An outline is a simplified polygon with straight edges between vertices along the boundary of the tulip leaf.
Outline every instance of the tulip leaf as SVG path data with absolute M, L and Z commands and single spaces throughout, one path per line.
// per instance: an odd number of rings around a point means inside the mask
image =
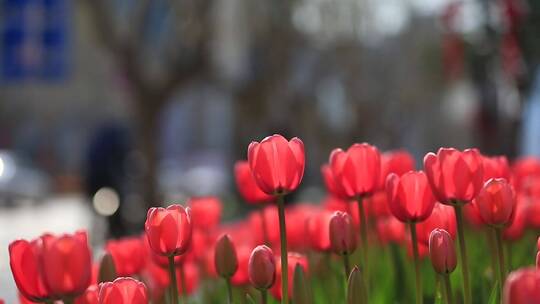
M 309 304 L 313 303 L 312 298 L 311 292 L 309 287 L 306 283 L 303 267 L 298 263 L 295 268 L 293 282 L 293 293 L 292 300 L 293 298 L 293 303 L 298 304 Z
M 105 282 L 112 282 L 117 277 L 116 268 L 114 261 L 112 257 L 109 253 L 106 253 L 101 260 L 99 268 L 98 280 L 100 283 Z
M 499 298 L 500 290 L 500 285 L 498 281 L 496 281 L 495 284 L 492 289 L 490 295 L 488 302 L 488 304 L 496 304 L 500 302 Z
M 249 304 L 256 304 L 255 300 L 252 297 L 249 293 L 246 293 L 246 303 Z

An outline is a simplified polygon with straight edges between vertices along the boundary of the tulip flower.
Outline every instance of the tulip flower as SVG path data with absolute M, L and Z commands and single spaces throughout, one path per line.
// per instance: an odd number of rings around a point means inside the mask
M 227 284 L 229 304 L 233 303 L 233 299 L 231 283 L 230 279 L 236 272 L 238 268 L 238 262 L 236 250 L 234 245 L 229 236 L 225 234 L 217 241 L 216 245 L 214 258 L 215 264 L 215 268 L 218 274 L 225 279 Z
M 431 232 L 429 240 L 429 248 L 430 258 L 434 269 L 443 279 L 446 292 L 445 293 L 447 303 L 454 303 L 452 291 L 449 276 L 455 269 L 457 265 L 457 261 L 456 254 L 452 238 L 448 232 L 442 229 L 436 229 Z
M 115 263 L 112 256 L 109 253 L 105 253 L 100 262 L 98 266 L 98 270 L 97 281 L 94 283 L 98 283 L 112 281 L 118 277 L 117 274 Z
M 57 236 L 46 234 L 33 241 L 19 240 L 12 242 L 9 247 L 11 269 L 19 291 L 27 298 L 33 301 L 42 302 L 57 299 L 66 299 L 73 298 L 83 293 L 90 284 L 91 276 L 91 256 L 87 240 L 86 232 L 81 231 L 74 234 L 68 234 Z
M 512 221 L 514 217 L 516 206 L 516 201 L 514 191 L 511 185 L 504 179 L 495 178 L 487 181 L 475 200 L 479 213 L 483 221 L 495 230 L 497 245 L 497 253 L 499 260 L 499 282 L 503 282 L 506 274 L 505 268 L 502 235 L 502 228 L 509 225 Z
M 273 200 L 273 196 L 265 193 L 260 189 L 255 180 L 252 173 L 248 161 L 237 161 L 234 168 L 236 185 L 243 199 L 247 202 L 251 204 L 256 204 L 269 202 Z
M 363 202 L 364 198 L 372 195 L 379 187 L 379 182 L 381 167 L 381 157 L 377 148 L 366 143 L 354 144 L 345 151 L 339 148 L 332 151 L 330 156 L 329 163 L 338 188 L 340 193 L 343 193 L 347 198 L 356 200 L 358 207 L 360 234 L 361 238 L 363 261 L 365 271 L 367 274 L 368 259 L 367 226 L 367 219 Z
M 98 286 L 96 285 L 90 285 L 82 295 L 75 299 L 75 304 L 98 304 L 99 302 L 98 296 L 99 292 Z
M 409 224 L 411 235 L 411 242 L 414 256 L 416 275 L 416 281 L 417 303 L 423 303 L 423 297 L 421 283 L 421 275 L 420 271 L 416 223 L 423 221 L 428 218 L 432 211 L 436 202 L 430 187 L 425 173 L 421 171 L 411 171 L 399 177 L 397 174 L 390 174 L 387 179 L 386 188 L 388 199 L 389 207 L 393 215 L 401 221 Z
M 483 178 L 485 182 L 492 178 L 503 178 L 509 181 L 511 176 L 509 164 L 507 158 L 504 156 L 496 156 L 492 157 L 482 156 L 483 170 Z
M 99 304 L 148 304 L 148 300 L 146 286 L 142 283 L 130 277 L 122 277 L 110 282 L 103 283 L 100 285 L 99 296 Z
M 293 282 L 292 299 L 293 303 L 298 304 L 312 304 L 313 302 L 311 290 L 309 287 L 309 282 L 306 280 L 303 267 L 299 264 L 296 264 L 294 271 Z
M 193 227 L 199 229 L 206 231 L 216 228 L 220 221 L 222 208 L 222 204 L 220 200 L 216 197 L 194 197 L 189 200 L 187 204 L 190 209 L 190 214 Z
M 540 270 L 530 267 L 532 268 L 522 268 L 510 273 L 504 285 L 504 291 L 503 304 L 531 304 L 538 303 L 538 299 L 540 299 Z
M 297 264 L 301 266 L 306 274 L 308 271 L 308 263 L 307 258 L 303 255 L 296 253 L 292 252 L 288 254 L 288 261 L 291 262 L 287 264 L 288 270 L 287 272 L 288 276 L 287 293 L 282 292 L 282 289 L 279 287 L 281 283 L 284 264 L 282 266 L 281 259 L 277 260 L 276 269 L 276 281 L 270 291 L 275 298 L 282 301 L 284 296 L 293 297 L 291 292 L 293 289 L 293 274 Z
M 111 240 L 106 243 L 105 249 L 113 258 L 116 270 L 117 276 L 129 276 L 137 274 L 142 270 L 146 262 L 146 251 L 142 240 L 138 237 L 130 237 L 117 240 Z
M 383 217 L 377 219 L 376 227 L 377 235 L 379 239 L 382 244 L 395 243 L 402 243 L 405 239 L 405 226 L 402 222 L 398 220 L 393 216 L 389 216 Z
M 507 240 L 514 241 L 519 239 L 523 236 L 527 224 L 530 224 L 529 220 L 530 220 L 536 210 L 532 209 L 530 203 L 529 205 L 528 200 L 523 194 L 517 194 L 516 197 L 516 205 L 513 219 L 511 224 L 504 229 L 503 234 L 504 239 Z
M 333 172 L 329 164 L 325 164 L 321 167 L 321 171 L 324 183 L 327 190 L 330 194 L 341 199 L 347 200 L 347 196 L 344 192 L 343 194 L 342 188 L 338 185 Z
M 430 216 L 424 221 L 417 224 L 418 241 L 422 244 L 427 246 L 429 243 L 429 239 L 432 231 L 438 228 L 443 229 L 450 234 L 453 240 L 456 235 L 456 221 L 454 211 L 452 207 L 438 203 L 436 203 Z
M 299 185 L 302 179 L 304 173 L 305 161 L 304 146 L 302 141 L 296 137 L 288 141 L 282 135 L 275 135 L 264 138 L 261 142 L 252 142 L 248 148 L 248 160 L 251 171 L 257 184 L 262 191 L 269 195 L 276 196 L 278 207 L 280 234 L 281 258 L 285 267 L 282 276 L 283 303 L 288 303 L 287 289 L 288 283 L 288 263 L 285 213 L 283 196 L 295 190 Z
M 464 303 L 471 304 L 471 293 L 467 253 L 464 234 L 463 214 L 462 207 L 464 204 L 469 203 L 473 200 L 481 189 L 483 184 L 483 163 L 481 154 L 475 149 L 469 149 L 461 151 L 451 148 L 442 148 L 438 150 L 437 154 L 429 153 L 424 157 L 424 165 L 425 171 L 434 194 L 441 203 L 454 206 L 457 225 L 460 254 L 463 277 Z
M 386 184 L 386 180 L 388 176 L 392 173 L 401 176 L 406 173 L 414 170 L 415 166 L 415 162 L 414 158 L 410 153 L 405 150 L 395 150 L 386 152 L 381 155 L 381 169 L 379 179 L 380 188 L 384 190 Z
M 276 279 L 276 262 L 272 250 L 268 247 L 264 245 L 260 245 L 253 250 L 250 256 L 248 264 L 248 271 L 249 279 L 252 285 L 261 292 L 262 303 L 267 303 L 267 290 L 273 286 Z
M 330 239 L 331 247 L 330 247 L 333 252 L 343 257 L 345 275 L 347 279 L 350 272 L 349 255 L 355 251 L 357 246 L 356 236 L 354 232 L 354 227 L 352 219 L 350 215 L 341 211 L 337 211 L 332 214 L 328 227 Z
M 536 178 L 540 177 L 540 159 L 533 157 L 526 157 L 518 159 L 513 165 L 512 168 L 513 175 L 512 173 L 514 183 L 518 192 L 525 191 L 530 187 L 534 180 Z
M 26 298 L 35 302 L 45 302 L 52 298 L 52 294 L 49 289 L 45 286 L 44 279 L 44 275 L 41 270 L 42 239 L 38 238 L 29 242 L 25 240 L 19 240 L 12 242 L 9 246 L 10 264 L 13 277 L 20 293 Z
M 312 249 L 322 252 L 330 250 L 330 237 L 328 228 L 333 212 L 326 210 L 320 210 L 309 217 L 305 223 L 305 233 L 306 234 L 302 233 L 304 239 L 307 236 Z
M 189 248 L 191 242 L 192 232 L 192 225 L 190 213 L 190 209 L 177 205 L 172 205 L 166 208 L 150 208 L 148 212 L 145 224 L 145 230 L 150 248 L 156 255 L 167 256 L 169 264 L 169 273 L 173 285 L 172 292 L 173 301 L 178 302 L 178 293 L 175 266 L 175 257 L 184 254 Z

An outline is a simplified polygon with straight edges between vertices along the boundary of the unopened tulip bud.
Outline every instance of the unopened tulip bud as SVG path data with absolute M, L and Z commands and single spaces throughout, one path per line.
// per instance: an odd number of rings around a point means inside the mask
M 112 255 L 110 253 L 106 253 L 102 258 L 99 267 L 98 279 L 99 283 L 106 282 L 110 282 L 114 281 L 117 277 L 116 268 Z
M 485 223 L 494 227 L 505 227 L 511 224 L 515 215 L 516 203 L 515 193 L 512 186 L 504 179 L 498 178 L 494 178 L 487 181 L 475 200 L 476 205 L 480 216 Z
M 503 303 L 506 304 L 529 303 L 538 303 L 538 299 L 540 299 L 540 271 L 533 268 L 521 268 L 509 274 L 504 285 L 504 290 Z
M 217 241 L 215 251 L 215 255 L 214 259 L 216 271 L 221 277 L 228 278 L 232 277 L 238 269 L 238 261 L 235 247 L 230 239 L 229 235 L 225 234 Z
M 264 245 L 256 247 L 252 252 L 248 264 L 248 271 L 249 279 L 252 285 L 256 288 L 261 290 L 268 289 L 274 284 L 276 276 L 276 265 L 274 256 L 272 250 L 268 247 Z
M 367 303 L 365 296 L 365 288 L 360 270 L 355 266 L 352 271 L 348 279 L 347 296 L 347 304 Z
M 329 230 L 331 246 L 332 251 L 338 254 L 342 255 L 346 254 L 350 254 L 354 252 L 357 246 L 356 235 L 354 229 L 354 225 L 352 219 L 350 215 L 344 212 L 336 211 L 332 216 L 330 220 L 329 226 Z
M 296 304 L 309 304 L 313 303 L 311 295 L 308 284 L 306 284 L 305 276 L 303 268 L 300 264 L 297 264 L 295 268 L 293 281 L 293 285 L 292 302 Z
M 431 232 L 429 242 L 429 246 L 430 258 L 434 269 L 437 273 L 442 274 L 448 274 L 454 271 L 457 265 L 456 254 L 452 238 L 448 232 L 442 229 L 436 229 Z

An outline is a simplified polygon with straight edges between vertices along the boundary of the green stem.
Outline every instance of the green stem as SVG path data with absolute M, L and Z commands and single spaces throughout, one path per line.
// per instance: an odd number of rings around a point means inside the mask
M 178 304 L 179 302 L 178 290 L 177 283 L 176 273 L 174 260 L 174 256 L 170 256 L 168 257 L 169 265 L 169 273 L 171 281 L 172 302 L 175 304 Z
M 180 268 L 180 276 L 182 292 L 182 298 L 184 303 L 188 303 L 187 296 L 186 284 L 185 275 L 184 265 L 183 264 Z
M 452 292 L 451 283 L 450 279 L 449 274 L 445 274 L 447 275 L 442 275 L 445 292 L 445 296 L 446 302 L 448 304 L 454 304 L 453 296 Z
M 416 227 L 416 223 L 412 222 L 410 224 L 411 239 L 413 251 L 414 260 L 415 268 L 416 290 L 416 304 L 423 304 L 422 282 L 421 280 L 420 261 L 418 249 L 418 245 Z
M 357 198 L 358 212 L 359 210 L 360 233 L 362 248 L 362 253 L 364 273 L 366 278 L 366 281 L 369 282 L 368 255 L 368 251 L 367 228 L 367 218 L 365 214 L 365 210 L 362 197 Z
M 285 215 L 284 196 L 279 194 L 277 198 L 278 207 L 279 221 L 280 231 L 281 253 L 281 260 L 282 290 L 282 304 L 288 304 L 289 299 L 288 298 L 288 255 L 287 250 L 286 227 Z
M 501 299 L 503 299 L 502 291 L 503 289 L 502 287 L 504 284 L 506 270 L 505 269 L 505 264 L 503 246 L 501 229 L 499 228 L 495 228 L 496 239 L 497 245 L 497 251 L 499 266 L 498 278 L 501 294 L 500 300 Z
M 467 254 L 464 232 L 464 223 L 463 218 L 462 207 L 458 201 L 454 206 L 457 225 L 459 246 L 460 248 L 461 268 L 463 277 L 464 303 L 465 304 L 471 304 L 471 294 L 469 276 L 469 272 Z
M 497 250 L 495 236 L 494 231 L 491 229 L 487 229 L 486 231 L 488 242 L 488 244 L 490 252 L 495 253 Z M 498 266 L 497 258 L 495 254 L 491 254 L 490 256 L 491 260 L 491 266 L 493 274 L 493 276 L 495 276 L 495 272 L 497 272 Z
M 351 272 L 350 269 L 349 254 L 345 253 L 343 256 L 343 260 L 345 273 L 345 279 L 347 282 L 350 272 Z
M 261 304 L 267 304 L 268 300 L 268 295 L 266 294 L 268 294 L 266 289 L 262 289 L 260 290 L 261 296 Z
M 231 282 L 229 277 L 225 279 L 226 281 L 228 296 L 228 303 L 231 304 L 233 303 L 233 295 Z

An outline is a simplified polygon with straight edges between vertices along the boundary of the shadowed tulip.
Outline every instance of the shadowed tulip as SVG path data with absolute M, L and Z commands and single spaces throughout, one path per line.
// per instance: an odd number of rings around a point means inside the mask
M 446 204 L 461 204 L 469 202 L 474 199 L 483 186 L 483 164 L 481 154 L 475 149 L 467 149 L 462 152 L 452 148 L 442 148 L 438 150 L 437 154 L 429 153 L 424 157 L 424 168 L 433 192 L 440 202 Z
M 118 277 L 117 274 L 115 263 L 110 253 L 105 253 L 101 260 L 99 264 L 98 276 L 97 281 L 100 283 L 105 282 L 112 281 Z
M 431 213 L 436 202 L 430 187 L 425 173 L 421 171 L 411 171 L 399 177 L 397 174 L 390 174 L 387 179 L 386 189 L 388 198 L 389 208 L 393 215 L 401 221 L 409 223 L 414 222 L 420 222 L 426 219 Z
M 513 164 L 512 169 L 513 182 L 518 192 L 525 191 L 530 187 L 535 179 L 540 177 L 540 159 L 533 157 L 525 157 L 519 159 Z
M 384 152 L 381 156 L 381 171 L 379 179 L 379 185 L 383 191 L 386 185 L 386 180 L 389 174 L 393 173 L 399 176 L 401 176 L 406 173 L 415 169 L 415 161 L 413 157 L 410 153 L 405 150 L 396 150 L 392 151 Z
M 252 204 L 263 203 L 269 202 L 273 200 L 273 196 L 267 194 L 262 191 L 257 184 L 254 178 L 248 163 L 247 161 L 237 161 L 234 168 L 236 185 L 241 195 L 245 201 Z
M 126 277 L 121 277 L 113 281 L 100 284 L 99 297 L 99 304 L 148 304 L 148 300 L 146 286 L 142 283 L 132 278 Z
M 329 164 L 325 164 L 321 167 L 321 171 L 324 183 L 327 190 L 331 195 L 339 198 L 346 199 L 347 195 L 343 193 L 342 188 L 338 185 L 333 172 Z
M 504 304 L 536 304 L 540 298 L 540 270 L 530 267 L 532 268 L 525 268 L 519 269 L 509 274 L 504 286 Z
M 367 302 L 365 286 L 362 276 L 359 269 L 355 266 L 351 272 L 348 279 L 347 294 L 347 304 L 357 304 L 361 303 L 364 304 L 369 302 Z
M 455 249 L 452 238 L 448 232 L 443 229 L 439 229 L 437 228 L 431 232 L 429 240 L 429 252 L 431 261 L 434 269 L 437 273 L 442 274 L 448 274 L 452 273 L 455 269 L 457 265 L 457 261 Z
M 388 216 L 386 217 L 381 217 L 377 219 L 376 229 L 377 233 L 379 239 L 382 244 L 395 243 L 402 243 L 405 239 L 405 224 L 397 219 L 393 216 Z
M 339 255 L 347 255 L 352 254 L 356 250 L 357 244 L 356 235 L 354 231 L 354 227 L 352 219 L 350 215 L 341 211 L 337 211 L 332 214 L 328 227 L 330 239 L 331 247 L 330 247 L 333 252 Z
M 436 203 L 430 216 L 424 221 L 417 224 L 418 237 L 418 241 L 428 247 L 431 232 L 437 228 L 445 230 L 454 239 L 456 236 L 456 221 L 454 211 L 452 207 L 438 203 Z
M 248 160 L 252 174 L 257 184 L 262 191 L 270 195 L 280 195 L 288 193 L 295 190 L 301 182 L 303 176 L 305 163 L 304 146 L 302 141 L 296 137 L 288 141 L 282 136 L 277 134 L 265 138 L 260 143 L 255 141 L 250 144 L 248 148 Z
M 506 156 L 496 156 L 490 157 L 486 156 L 482 156 L 484 181 L 487 181 L 492 178 L 503 178 L 509 181 L 511 176 L 509 164 Z
M 268 247 L 264 245 L 260 245 L 255 248 L 252 252 L 249 259 L 248 265 L 248 269 L 249 279 L 252 285 L 256 288 L 261 290 L 265 289 L 269 289 L 274 283 L 276 279 L 276 264 L 274 256 L 272 250 Z
M 215 268 L 218 275 L 225 278 L 229 278 L 234 275 L 238 268 L 238 262 L 236 250 L 234 245 L 229 236 L 226 234 L 219 238 L 216 244 L 214 259 L 215 263 Z
M 181 205 L 172 205 L 166 208 L 150 208 L 148 212 L 145 224 L 145 230 L 150 247 L 155 254 L 165 256 L 174 256 L 184 254 L 188 249 L 191 241 L 192 231 L 192 226 L 189 208 L 184 209 Z
M 313 250 L 320 251 L 328 251 L 330 248 L 330 244 L 329 225 L 333 212 L 326 210 L 319 210 L 310 216 L 305 223 L 305 234 L 303 233 L 303 238 L 308 237 L 310 246 Z
M 475 200 L 475 204 L 484 223 L 494 227 L 504 227 L 510 225 L 514 217 L 516 205 L 516 200 L 514 191 L 511 185 L 504 179 L 500 179 L 491 179 L 487 181 Z

